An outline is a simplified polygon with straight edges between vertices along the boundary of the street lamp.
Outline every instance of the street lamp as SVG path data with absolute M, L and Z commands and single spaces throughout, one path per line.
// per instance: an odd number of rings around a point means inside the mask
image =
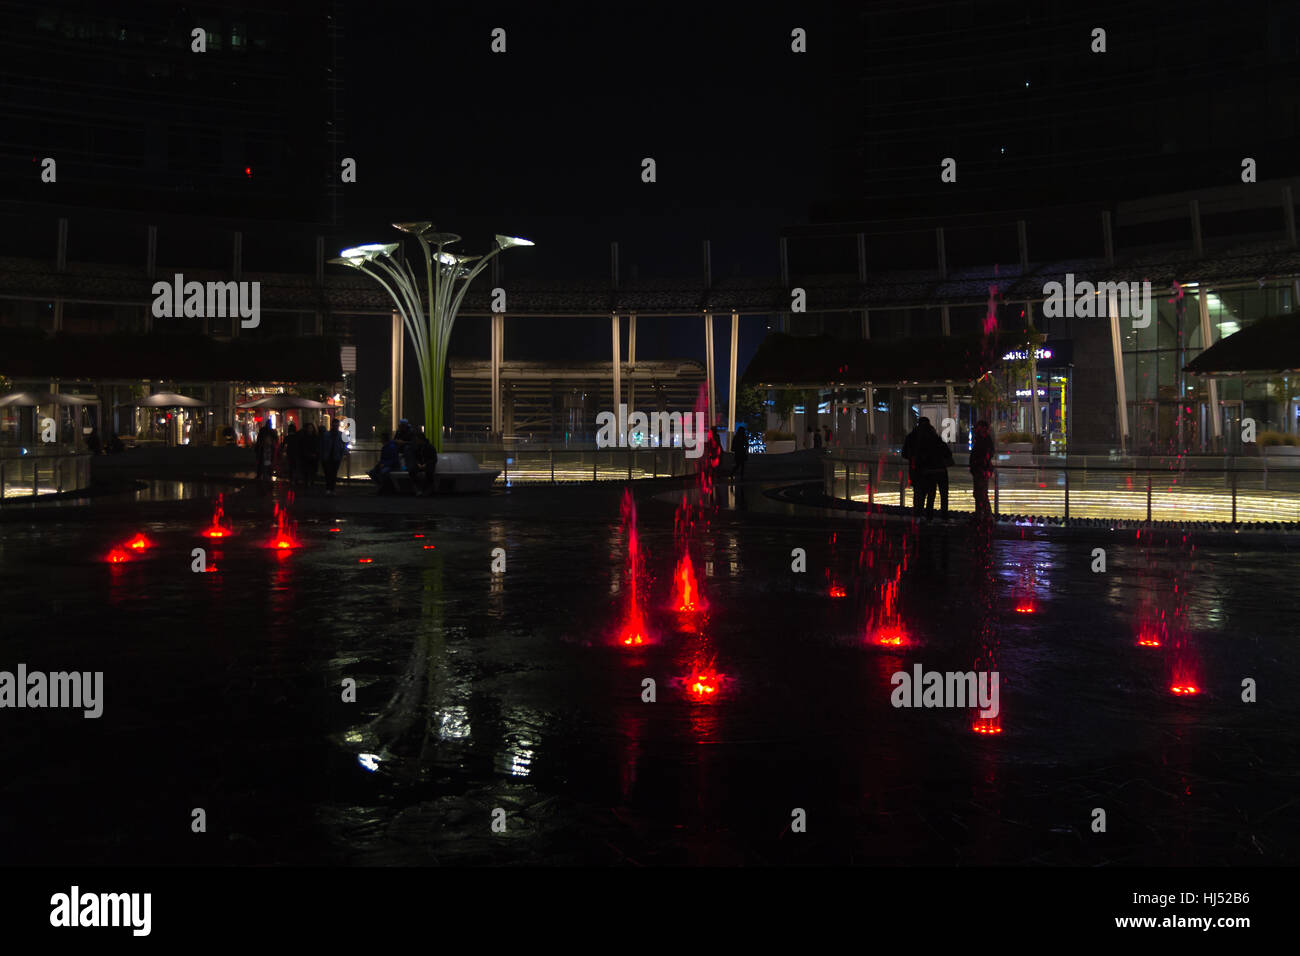
M 431 221 L 393 223 L 395 229 L 414 235 L 423 251 L 426 268 L 427 316 L 420 294 L 418 281 L 408 262 L 393 256 L 401 243 L 373 243 L 342 250 L 330 263 L 354 268 L 376 280 L 392 298 L 414 345 L 423 391 L 426 432 L 437 450 L 441 452 L 444 384 L 447 352 L 455 319 L 470 284 L 494 256 L 506 249 L 534 245 L 531 241 L 521 238 L 495 235 L 496 247 L 484 256 L 462 256 L 443 251 L 443 247 L 458 242 L 460 235 L 436 232 Z

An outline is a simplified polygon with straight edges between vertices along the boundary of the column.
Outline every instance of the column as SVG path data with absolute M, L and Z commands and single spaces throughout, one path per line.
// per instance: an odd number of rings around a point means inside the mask
M 1115 297 L 1108 296 L 1113 365 L 1116 385 L 1117 421 L 1121 454 L 1125 453 L 1128 447 L 1129 429 L 1126 389 L 1122 356 L 1122 342 L 1119 324 L 1118 307 Z
M 504 314 L 493 313 L 490 317 L 491 419 L 491 431 L 495 439 L 504 432 L 502 398 L 501 366 L 503 359 L 504 323 Z
M 1217 380 L 1211 373 L 1207 378 L 1207 396 L 1214 440 L 1214 451 L 1223 451 L 1222 434 L 1222 419 L 1217 390 Z M 1214 343 L 1208 307 L 1208 288 L 1203 282 L 1197 281 L 1197 293 L 1203 348 L 1207 349 Z
M 390 388 L 391 401 L 390 418 L 390 435 L 396 432 L 401 413 L 403 382 L 404 344 L 404 331 L 401 315 L 394 309 L 391 318 L 391 365 Z
M 714 423 L 715 391 L 713 338 L 713 313 L 705 312 L 705 323 L 706 377 L 707 385 L 706 424 L 711 432 Z
M 629 415 L 636 409 L 635 390 L 636 337 L 636 313 L 629 313 L 628 355 L 627 359 L 629 380 L 628 385 L 628 403 Z
M 613 412 L 617 420 L 619 416 L 619 408 L 621 401 L 621 356 L 620 333 L 620 319 L 617 314 L 611 313 L 611 322 L 612 366 L 613 374 Z
M 735 411 L 737 391 L 738 330 L 738 313 L 733 310 L 731 316 L 731 328 L 729 374 L 728 437 L 729 448 L 735 432 Z

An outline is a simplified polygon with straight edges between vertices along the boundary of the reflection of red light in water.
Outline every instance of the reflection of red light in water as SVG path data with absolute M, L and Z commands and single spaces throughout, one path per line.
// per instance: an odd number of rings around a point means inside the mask
M 695 697 L 707 697 L 716 694 L 720 683 L 718 675 L 705 673 L 707 674 L 696 674 L 689 686 L 689 692 Z
M 1189 696 L 1199 694 L 1201 690 L 1195 684 L 1187 683 L 1177 683 L 1170 686 L 1170 691 L 1174 694 L 1180 696 Z
M 329 533 L 337 533 L 341 532 L 341 528 L 335 527 L 329 529 Z
M 366 564 L 373 563 L 373 558 L 359 558 L 358 563 Z
M 832 584 L 829 593 L 831 598 L 842 598 L 846 597 L 846 591 L 843 586 L 836 584 Z
M 1016 605 L 1015 610 L 1017 613 L 1028 614 L 1036 613 L 1036 607 L 1030 602 L 1022 601 Z
M 1155 635 L 1148 633 L 1141 634 L 1137 641 L 1138 646 L 1147 647 L 1158 647 L 1162 646 L 1162 642 Z
M 436 545 L 424 545 L 423 548 L 425 550 L 431 550 L 436 549 Z
M 674 601 L 676 610 L 683 612 L 696 612 L 704 609 L 705 603 L 699 593 L 697 581 L 689 551 L 685 551 L 678 563 L 674 575 Z
M 138 551 L 142 551 L 151 547 L 151 543 L 142 533 L 137 535 L 127 543 L 126 547 L 132 550 Z
M 109 553 L 107 557 L 107 561 L 112 564 L 120 564 L 129 561 L 129 555 L 123 550 L 119 548 L 114 548 Z
M 899 623 L 891 623 L 876 629 L 871 636 L 872 643 L 881 646 L 904 646 L 908 643 L 906 632 Z

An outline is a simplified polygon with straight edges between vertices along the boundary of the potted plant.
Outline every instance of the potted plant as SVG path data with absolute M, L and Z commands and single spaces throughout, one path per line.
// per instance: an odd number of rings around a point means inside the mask
M 796 444 L 794 432 L 789 431 L 770 429 L 764 433 L 764 440 L 766 447 L 766 454 L 783 454 L 790 453 L 796 450 Z

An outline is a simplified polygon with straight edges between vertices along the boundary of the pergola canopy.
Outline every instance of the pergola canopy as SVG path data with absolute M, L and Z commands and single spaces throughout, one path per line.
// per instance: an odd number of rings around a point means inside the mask
M 985 339 L 978 335 L 884 340 L 862 339 L 844 340 L 825 335 L 813 337 L 773 334 L 763 341 L 740 380 L 745 384 L 760 387 L 812 388 L 834 384 L 865 384 L 879 387 L 973 381 L 1000 364 L 1006 351 L 1026 345 L 1031 333 L 1027 330 L 1016 330 Z

